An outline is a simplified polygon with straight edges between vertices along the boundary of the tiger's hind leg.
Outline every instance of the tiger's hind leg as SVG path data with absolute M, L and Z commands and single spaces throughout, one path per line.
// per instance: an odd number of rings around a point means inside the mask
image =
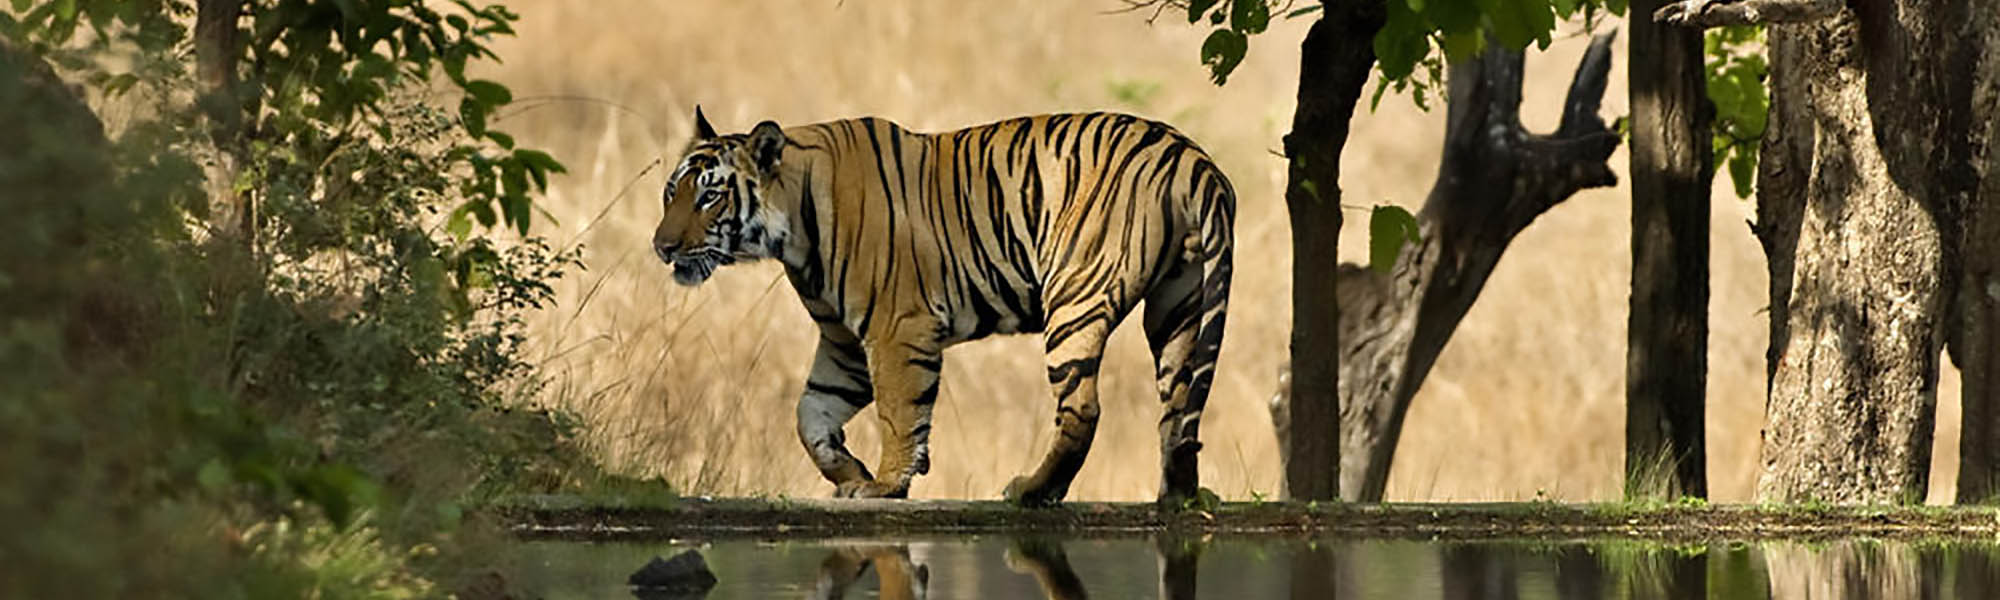
M 1156 364 L 1157 385 L 1164 410 L 1159 422 L 1162 474 L 1159 501 L 1162 505 L 1175 506 L 1195 495 L 1198 488 L 1197 454 L 1202 446 L 1199 440 L 1199 426 L 1212 380 L 1222 324 L 1219 307 L 1213 319 L 1214 340 L 1202 335 L 1210 330 L 1202 324 L 1209 316 L 1203 298 L 1203 270 L 1193 263 L 1180 262 L 1149 292 L 1145 299 L 1144 326 Z
M 1061 307 L 1051 310 L 1051 324 L 1045 333 L 1046 357 L 1049 379 L 1058 401 L 1057 435 L 1039 467 L 1031 474 L 1015 478 L 1006 488 L 1005 496 L 1009 501 L 1025 506 L 1051 506 L 1063 499 L 1083 463 L 1093 440 L 1100 412 L 1097 389 L 1097 377 L 1105 343 L 1111 329 L 1124 314 L 1107 300 Z

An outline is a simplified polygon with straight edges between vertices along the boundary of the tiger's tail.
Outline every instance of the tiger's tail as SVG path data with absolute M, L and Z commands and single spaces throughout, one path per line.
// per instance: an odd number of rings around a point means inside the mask
M 1206 167 L 1196 180 L 1195 212 L 1198 216 L 1199 236 L 1198 258 L 1202 272 L 1200 294 L 1199 326 L 1191 362 L 1196 366 L 1191 391 L 1196 398 L 1206 398 L 1211 388 L 1223 337 L 1233 266 L 1233 227 L 1235 219 L 1235 193 L 1228 179 L 1212 162 L 1204 161 Z

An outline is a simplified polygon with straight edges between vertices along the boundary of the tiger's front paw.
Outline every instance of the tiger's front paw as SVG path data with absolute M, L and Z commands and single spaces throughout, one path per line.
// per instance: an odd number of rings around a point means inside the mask
M 864 479 L 854 479 L 838 484 L 835 493 L 835 498 L 907 498 L 907 486 L 900 486 L 895 483 Z
M 1062 495 L 1060 491 L 1054 491 L 1046 489 L 1037 489 L 1027 476 L 1019 476 L 1010 481 L 1002 494 L 1008 502 L 1024 508 L 1041 508 L 1052 507 L 1058 504 Z

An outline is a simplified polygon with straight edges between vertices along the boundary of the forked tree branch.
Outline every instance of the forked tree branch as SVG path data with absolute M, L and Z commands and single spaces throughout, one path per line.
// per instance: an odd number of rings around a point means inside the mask
M 1605 162 L 1621 140 L 1598 114 L 1608 75 L 1612 38 L 1607 34 L 1596 37 L 1581 62 L 1564 101 L 1564 119 L 1555 134 L 1531 134 L 1519 123 L 1523 54 L 1494 46 L 1481 56 L 1454 64 L 1448 80 L 1447 129 L 1438 177 L 1419 216 L 1420 240 L 1404 247 L 1393 270 L 1386 275 L 1362 266 L 1341 265 L 1337 276 L 1340 403 L 1340 495 L 1350 501 L 1381 501 L 1403 420 L 1416 393 L 1512 239 L 1540 215 L 1582 189 L 1613 185 L 1617 179 Z M 1273 399 L 1271 408 L 1283 449 L 1292 448 L 1289 386 Z M 1301 430 L 1300 435 L 1325 435 Z

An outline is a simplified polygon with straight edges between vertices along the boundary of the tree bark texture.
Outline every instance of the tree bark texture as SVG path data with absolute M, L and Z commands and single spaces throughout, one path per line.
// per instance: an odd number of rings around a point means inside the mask
M 1340 312 L 1336 301 L 1338 236 L 1342 222 L 1338 167 L 1353 113 L 1374 64 L 1372 40 L 1386 18 L 1380 0 L 1324 0 L 1324 15 L 1311 27 L 1303 43 L 1299 90 L 1292 131 L 1283 140 L 1289 164 L 1286 198 L 1293 239 L 1293 324 L 1290 347 L 1295 376 L 1290 379 L 1291 393 L 1296 399 L 1277 420 L 1306 434 L 1290 437 L 1283 452 L 1286 496 L 1301 500 L 1334 499 L 1339 495 L 1339 370 Z
M 1708 338 L 1710 186 L 1713 173 L 1711 131 L 1714 109 L 1707 97 L 1702 32 L 1637 19 L 1630 21 L 1629 82 L 1631 113 L 1632 268 L 1628 328 L 1625 490 L 1627 498 L 1706 497 L 1704 412 Z M 1634 14 L 1650 14 L 1664 0 L 1638 0 L 1630 7 Z
M 1581 189 L 1613 185 L 1616 178 L 1605 162 L 1620 140 L 1596 113 L 1609 75 L 1611 36 L 1594 39 L 1570 85 L 1559 130 L 1549 135 L 1529 134 L 1519 121 L 1522 53 L 1493 49 L 1481 56 L 1452 66 L 1448 78 L 1447 128 L 1439 174 L 1418 218 L 1422 240 L 1404 247 L 1392 271 L 1387 276 L 1359 265 L 1341 264 L 1338 274 L 1339 334 L 1340 400 L 1340 493 L 1345 500 L 1381 501 L 1403 421 L 1417 390 L 1513 238 L 1541 214 Z M 1297 414 L 1299 398 L 1281 393 L 1271 401 L 1282 449 L 1304 437 L 1286 426 L 1282 414 Z M 1302 361 L 1292 365 L 1303 376 Z
M 1659 22 L 1685 26 L 1712 27 L 1739 25 L 1809 22 L 1825 18 L 1837 13 L 1843 5 L 1843 0 L 1679 0 L 1661 3 L 1656 1 L 1648 10 L 1631 9 L 1633 15 L 1652 15 L 1652 19 Z
M 1977 16 L 1981 57 L 1975 80 L 1974 105 L 1982 178 L 1977 195 L 1968 209 L 1965 227 L 1964 277 L 1959 293 L 1959 320 L 1962 330 L 1950 340 L 1953 360 L 1961 368 L 1963 419 L 1957 499 L 1960 503 L 1989 503 L 2000 499 L 2000 121 L 2000 68 L 2000 13 L 1990 9 Z
M 1970 16 L 1968 0 L 1855 0 L 1834 17 L 1814 23 L 1771 27 L 1774 118 L 1765 145 L 1767 174 L 1760 179 L 1758 232 L 1771 263 L 1772 368 L 1757 497 L 1762 501 L 1797 502 L 1815 499 L 1840 503 L 1920 502 L 1927 488 L 1938 362 L 1957 281 L 1961 213 L 1978 177 L 1971 167 L 1971 71 L 1976 51 L 1961 34 Z
M 254 244 L 256 220 L 250 197 L 235 190 L 235 183 L 240 167 L 245 123 L 248 117 L 241 99 L 236 68 L 244 51 L 239 23 L 243 8 L 243 0 L 199 0 L 193 38 L 195 47 L 199 101 L 208 122 L 210 139 L 217 151 L 214 162 L 205 168 L 209 201 L 209 227 L 212 234 L 246 248 Z

